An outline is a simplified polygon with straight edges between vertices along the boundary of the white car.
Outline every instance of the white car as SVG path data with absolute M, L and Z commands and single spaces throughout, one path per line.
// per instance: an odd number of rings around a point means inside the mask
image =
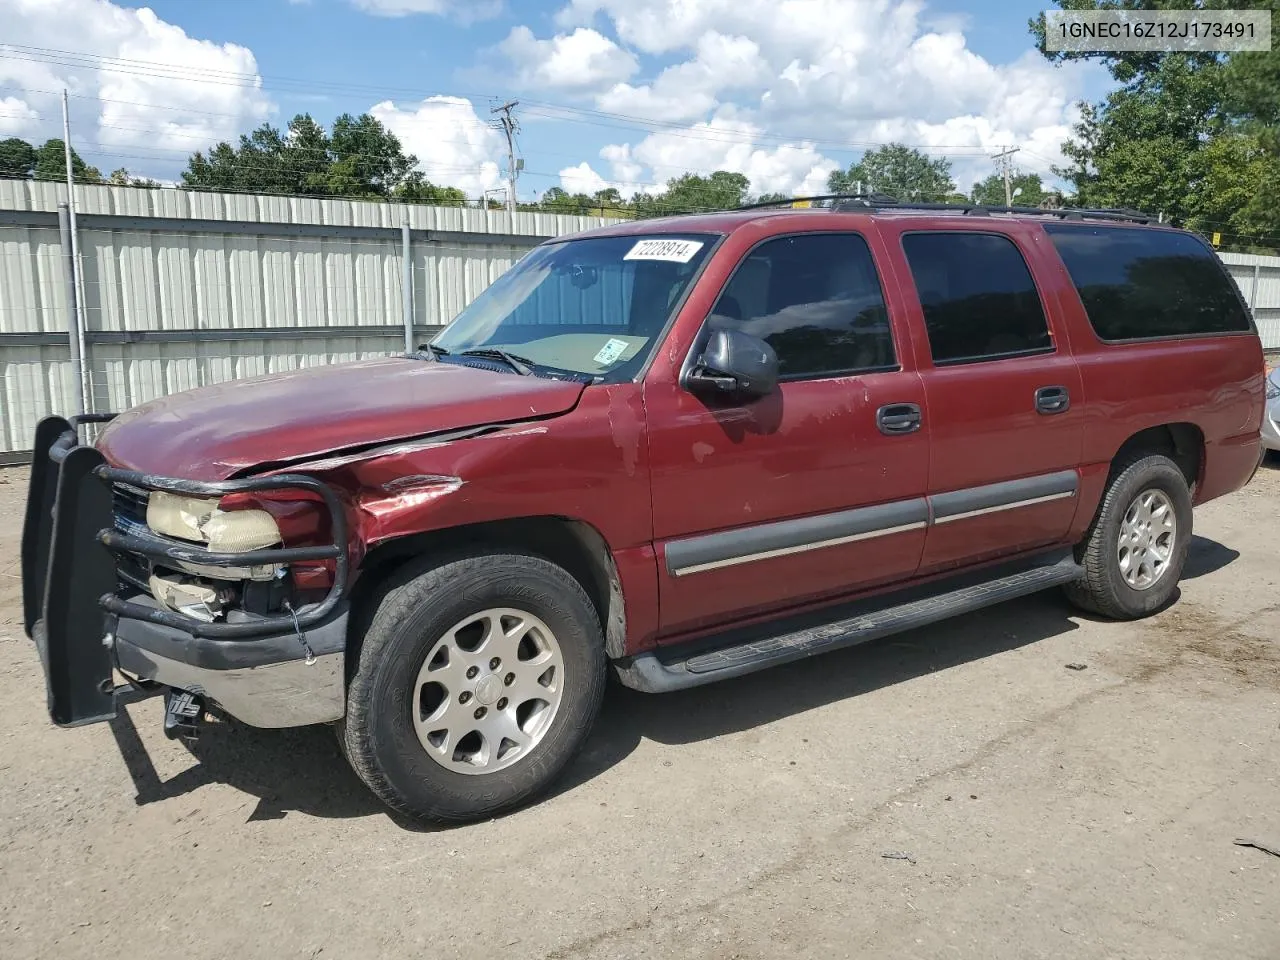
M 1272 370 L 1266 382 L 1266 404 L 1261 431 L 1262 443 L 1267 450 L 1280 453 L 1280 366 Z

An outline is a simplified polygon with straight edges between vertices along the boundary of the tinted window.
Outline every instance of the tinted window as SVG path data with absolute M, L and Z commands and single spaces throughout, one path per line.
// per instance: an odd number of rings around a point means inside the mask
M 738 267 L 714 307 L 709 322 L 712 326 L 733 327 L 768 341 L 778 355 L 780 376 L 795 379 L 895 367 L 895 358 L 886 307 L 872 258 L 864 238 L 854 234 L 814 234 L 768 240 L 752 250 Z
M 923 309 L 933 360 L 937 364 L 967 362 L 1052 349 L 1042 304 L 1028 268 L 1014 244 L 1004 236 L 988 234 L 940 233 L 904 235 L 903 245 Z
M 1230 280 L 1212 252 L 1192 235 L 1153 229 L 1055 224 L 1045 226 L 1077 289 L 1094 330 L 1104 341 L 1249 331 L 1252 325 Z

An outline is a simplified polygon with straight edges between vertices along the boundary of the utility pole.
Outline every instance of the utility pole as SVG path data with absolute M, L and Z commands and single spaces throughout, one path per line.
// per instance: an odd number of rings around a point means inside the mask
M 507 205 L 509 213 L 513 215 L 516 211 L 516 181 L 518 172 L 514 149 L 514 136 L 518 125 L 511 111 L 518 105 L 518 101 L 513 100 L 492 109 L 490 113 L 501 114 L 499 122 L 505 134 L 508 148 L 508 186 Z
M 1011 146 L 992 156 L 999 162 L 1003 172 L 1006 206 L 1012 206 L 1011 178 L 1012 162 L 1012 155 L 1018 152 L 1020 148 Z
M 70 137 L 68 96 L 65 87 L 62 93 L 62 111 L 64 139 L 64 153 L 68 194 L 68 224 L 73 284 L 71 292 L 75 294 L 69 306 L 73 329 L 72 334 L 76 341 L 72 353 L 72 360 L 79 366 L 75 371 L 79 387 L 81 412 L 88 412 L 92 406 L 91 391 L 85 349 L 84 326 L 87 322 L 81 260 L 79 247 L 74 175 Z

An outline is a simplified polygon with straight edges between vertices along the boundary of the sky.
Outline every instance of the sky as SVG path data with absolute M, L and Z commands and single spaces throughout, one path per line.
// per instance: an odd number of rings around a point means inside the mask
M 1049 65 L 1033 48 L 1025 23 L 1046 4 L 1024 0 L 157 0 L 145 6 L 119 0 L 0 0 L 0 138 L 18 136 L 38 143 L 62 133 L 60 91 L 69 90 L 73 146 L 104 173 L 118 167 L 167 182 L 177 180 L 191 153 L 249 131 L 264 121 L 283 127 L 296 113 L 308 113 L 326 125 L 342 112 L 370 112 L 394 131 L 432 182 L 458 186 L 471 197 L 504 186 L 506 141 L 492 123 L 492 106 L 517 99 L 520 199 L 533 199 L 552 186 L 589 193 L 613 185 L 625 195 L 660 191 L 671 176 L 724 169 L 747 174 L 754 192 L 822 193 L 828 173 L 881 143 L 903 142 L 951 160 L 953 176 L 963 191 L 995 169 L 990 153 L 1015 144 L 1017 169 L 1049 176 L 1082 99 L 1097 100 L 1108 90 L 1106 72 L 1092 64 Z

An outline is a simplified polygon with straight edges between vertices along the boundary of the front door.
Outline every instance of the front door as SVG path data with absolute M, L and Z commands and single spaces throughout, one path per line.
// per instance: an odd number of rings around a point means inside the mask
M 1076 509 L 1083 435 L 1082 377 L 1060 330 L 1054 329 L 1027 261 L 1036 263 L 1036 249 L 1025 227 L 1014 224 L 1004 232 L 978 232 L 971 227 L 913 232 L 904 226 L 890 262 L 903 265 L 918 295 L 919 313 L 912 304 L 912 322 L 925 328 L 930 356 L 921 360 L 930 436 L 929 478 L 931 521 L 920 569 L 922 575 L 1059 542 L 1068 534 Z
M 745 253 L 719 295 L 704 328 L 729 325 L 768 341 L 779 356 L 781 383 L 770 396 L 753 402 L 713 404 L 679 386 L 679 357 L 668 358 L 674 367 L 646 380 L 645 400 L 650 433 L 654 530 L 658 558 L 662 633 L 670 636 L 913 575 L 925 540 L 928 443 L 917 416 L 925 401 L 923 387 L 895 334 L 866 238 L 855 232 L 775 236 L 758 242 Z

